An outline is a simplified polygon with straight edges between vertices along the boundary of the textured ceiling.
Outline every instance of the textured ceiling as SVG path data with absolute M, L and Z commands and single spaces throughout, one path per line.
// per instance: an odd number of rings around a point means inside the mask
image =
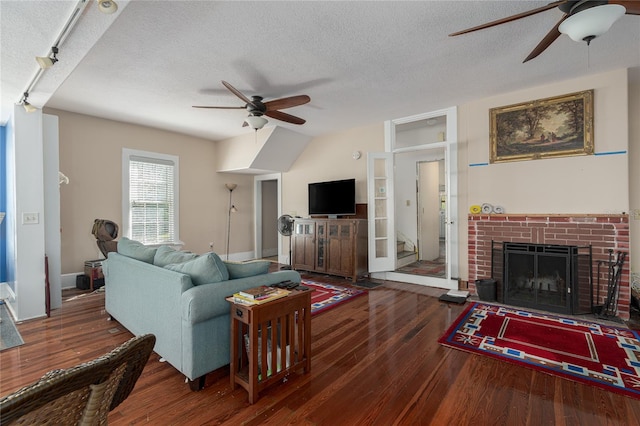
M 89 1 L 72 33 L 60 48 L 59 62 L 45 73 L 28 98 L 32 104 L 150 126 L 216 140 L 252 131 L 241 126 L 247 112 L 240 110 L 195 110 L 191 105 L 219 105 L 242 106 L 242 102 L 220 84 L 224 79 L 248 96 L 261 94 L 266 100 L 300 94 L 310 95 L 311 103 L 285 110 L 308 121 L 300 127 L 271 119 L 269 125 L 276 124 L 312 136 L 454 106 L 473 99 L 618 68 L 640 66 L 640 16 L 623 16 L 605 35 L 593 41 L 589 48 L 562 35 L 546 52 L 528 63 L 521 62 L 563 15 L 557 8 L 514 22 L 456 37 L 447 37 L 449 33 L 545 5 L 546 1 L 344 1 L 247 2 L 243 1 L 118 1 L 119 11 L 111 16 L 99 13 L 94 1 Z M 2 123 L 37 70 L 34 57 L 46 55 L 77 1 L 0 1 Z

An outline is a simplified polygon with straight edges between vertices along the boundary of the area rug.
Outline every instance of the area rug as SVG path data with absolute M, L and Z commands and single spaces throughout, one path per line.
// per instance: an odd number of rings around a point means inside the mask
M 4 302 L 0 302 L 0 351 L 18 346 L 24 344 L 24 341 L 16 328 L 12 318 Z
M 469 305 L 439 340 L 442 345 L 490 357 L 601 388 L 635 398 L 640 398 L 640 337 L 636 331 L 583 320 L 564 318 L 549 314 L 531 312 L 519 309 L 475 302 Z
M 364 290 L 355 289 L 313 281 L 303 279 L 301 284 L 314 290 L 311 297 L 311 312 L 312 316 L 326 311 L 352 299 L 358 296 L 366 294 Z

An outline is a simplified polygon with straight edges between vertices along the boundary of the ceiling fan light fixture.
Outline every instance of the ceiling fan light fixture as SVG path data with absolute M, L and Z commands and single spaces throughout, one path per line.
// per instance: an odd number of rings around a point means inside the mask
M 250 127 L 256 131 L 264 127 L 268 122 L 268 120 L 261 116 L 251 115 L 250 115 L 245 120 Z
M 96 0 L 98 5 L 99 10 L 103 13 L 107 14 L 111 14 L 116 12 L 118 8 L 118 7 L 116 2 L 112 0 Z
M 602 35 L 608 31 L 615 21 L 616 21 L 626 13 L 626 9 L 623 5 L 605 4 L 583 10 L 572 15 L 562 22 L 558 28 L 560 32 L 567 35 L 573 40 L 578 42 L 585 41 L 588 43 L 593 39 Z

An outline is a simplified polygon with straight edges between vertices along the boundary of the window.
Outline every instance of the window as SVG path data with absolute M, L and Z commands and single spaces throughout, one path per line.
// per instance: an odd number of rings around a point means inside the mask
M 169 155 L 123 149 L 123 205 L 124 235 L 132 239 L 147 245 L 172 244 L 180 244 L 178 228 L 178 210 L 179 206 L 178 187 L 178 157 Z

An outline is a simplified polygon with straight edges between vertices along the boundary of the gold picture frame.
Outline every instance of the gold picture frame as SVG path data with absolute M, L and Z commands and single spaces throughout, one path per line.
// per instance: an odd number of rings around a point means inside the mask
M 593 154 L 594 150 L 593 135 L 593 89 L 539 100 L 490 109 L 490 163 L 494 163 Z

